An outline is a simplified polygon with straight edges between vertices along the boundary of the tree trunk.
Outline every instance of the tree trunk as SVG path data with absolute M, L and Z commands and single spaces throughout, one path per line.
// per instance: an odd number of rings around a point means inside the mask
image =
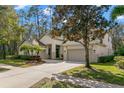
M 15 55 L 19 55 L 19 49 L 17 47 L 15 50 Z
M 39 51 L 37 51 L 37 57 L 39 55 Z
M 38 30 L 38 34 L 39 32 L 38 38 L 40 38 L 40 33 L 39 22 L 39 15 L 37 15 L 37 20 Z
M 85 67 L 90 68 L 91 68 L 89 61 L 89 49 L 86 45 L 85 48 L 85 60 L 86 62 Z
M 3 59 L 6 59 L 6 51 L 4 43 L 3 46 Z
M 88 30 L 86 28 L 85 33 L 85 35 L 83 39 L 84 39 L 84 43 L 85 53 L 85 60 L 86 62 L 85 67 L 90 68 L 91 68 L 89 61 L 89 41 Z
M 85 34 L 84 41 L 85 55 L 85 60 L 86 62 L 85 67 L 90 68 L 91 68 L 89 61 L 89 43 L 88 30 L 86 28 L 85 32 L 86 30 Z
M 19 53 L 19 47 L 17 47 L 17 44 L 18 43 L 14 42 L 13 51 L 13 55 L 18 55 Z

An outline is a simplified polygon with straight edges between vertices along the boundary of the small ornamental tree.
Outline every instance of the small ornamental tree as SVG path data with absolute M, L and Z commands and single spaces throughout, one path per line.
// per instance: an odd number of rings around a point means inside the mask
M 38 57 L 40 51 L 44 50 L 44 48 L 42 48 L 42 47 L 38 45 L 34 45 L 33 48 L 34 46 L 34 50 L 36 53 Z
M 21 46 L 20 51 L 25 51 L 23 52 L 27 55 L 30 55 L 30 49 L 33 47 L 31 45 L 25 44 Z
M 31 54 L 32 57 L 34 52 L 35 51 L 34 46 L 30 45 L 29 50 Z
M 44 50 L 46 48 L 42 48 L 42 47 L 38 45 L 33 45 L 25 44 L 21 46 L 20 51 L 23 51 L 27 54 L 25 55 L 30 55 L 30 52 L 32 56 L 35 51 L 37 56 L 38 56 L 40 51 Z
M 64 42 L 69 41 L 74 41 L 80 43 L 85 49 L 85 57 L 86 65 L 84 65 L 88 68 L 90 68 L 89 57 L 89 50 L 90 42 L 95 41 L 93 40 L 99 39 L 101 40 L 104 36 L 107 31 L 108 31 L 109 23 L 103 16 L 103 15 L 109 8 L 109 6 L 104 6 L 86 5 L 78 6 L 72 5 L 74 6 L 56 6 L 53 15 L 53 25 L 51 35 L 52 33 L 53 39 L 56 36 L 63 36 L 64 38 Z

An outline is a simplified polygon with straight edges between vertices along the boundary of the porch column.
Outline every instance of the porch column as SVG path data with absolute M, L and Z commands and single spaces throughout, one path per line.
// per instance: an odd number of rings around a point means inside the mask
M 63 46 L 63 60 L 65 60 L 66 62 L 67 58 L 67 46 Z
M 52 48 L 51 53 L 52 59 L 56 59 L 56 45 L 54 44 L 52 44 Z

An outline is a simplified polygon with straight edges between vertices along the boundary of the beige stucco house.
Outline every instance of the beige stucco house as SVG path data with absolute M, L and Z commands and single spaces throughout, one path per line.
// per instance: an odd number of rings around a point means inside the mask
M 73 41 L 69 41 L 63 44 L 63 42 L 60 38 L 59 40 L 57 39 L 53 39 L 50 34 L 46 34 L 42 39 L 38 41 L 36 40 L 29 40 L 24 43 L 37 44 L 38 44 L 42 46 L 43 47 L 45 47 L 45 50 L 40 53 L 41 58 L 48 59 L 61 59 L 69 61 L 76 61 L 74 62 L 81 61 L 85 61 L 85 51 L 83 46 L 79 43 Z M 99 40 L 95 40 L 94 43 L 93 41 L 90 47 L 90 62 L 96 62 L 98 57 L 101 56 L 107 55 L 111 55 L 113 51 L 112 52 L 112 48 L 111 37 L 107 34 L 106 34 L 103 39 L 103 44 L 98 44 Z
M 62 59 L 63 57 L 63 60 L 74 61 L 85 61 L 85 51 L 83 46 L 79 43 L 73 41 L 69 41 L 63 44 L 63 41 L 55 39 L 54 39 L 48 34 L 46 35 L 39 41 L 46 45 L 46 49 L 42 52 L 41 51 L 40 55 L 42 58 L 57 59 Z M 96 62 L 98 57 L 101 56 L 107 55 L 111 55 L 113 51 L 112 50 L 111 38 L 107 33 L 104 37 L 103 42 L 103 44 L 98 44 L 96 43 L 100 41 L 99 40 L 95 40 L 95 43 L 92 43 L 90 47 L 90 61 L 92 62 Z

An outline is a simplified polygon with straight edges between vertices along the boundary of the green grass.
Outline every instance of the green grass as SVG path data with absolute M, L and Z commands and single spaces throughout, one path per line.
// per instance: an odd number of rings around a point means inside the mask
M 109 62 L 111 63 L 100 63 L 92 64 L 93 69 L 88 69 L 83 66 L 81 66 L 68 70 L 64 72 L 63 73 L 63 74 L 70 75 L 76 77 L 91 79 L 95 80 L 102 81 L 109 83 L 115 84 L 124 85 L 124 70 L 122 70 L 118 68 L 114 65 L 116 63 L 112 62 Z
M 63 82 L 54 80 L 51 80 L 47 78 L 48 79 L 43 79 L 37 83 L 32 86 L 31 88 L 81 88 L 81 86 L 72 84 L 67 82 Z
M 26 64 L 26 60 L 22 60 L 14 59 L 10 59 L 2 60 L 1 58 L 0 63 L 5 64 L 11 65 L 14 66 L 21 66 Z
M 3 72 L 9 70 L 9 69 L 4 68 L 0 68 L 0 72 Z
M 35 66 L 35 65 L 43 64 L 43 62 L 35 63 L 34 64 L 29 62 L 29 60 L 22 60 L 22 59 L 6 59 L 6 60 L 4 60 L 2 59 L 0 60 L 0 63 L 2 63 L 2 64 L 7 64 L 8 65 L 16 66 L 16 67 L 22 67 L 22 68 L 25 68 L 25 67 Z M 29 63 L 28 63 L 29 62 Z

